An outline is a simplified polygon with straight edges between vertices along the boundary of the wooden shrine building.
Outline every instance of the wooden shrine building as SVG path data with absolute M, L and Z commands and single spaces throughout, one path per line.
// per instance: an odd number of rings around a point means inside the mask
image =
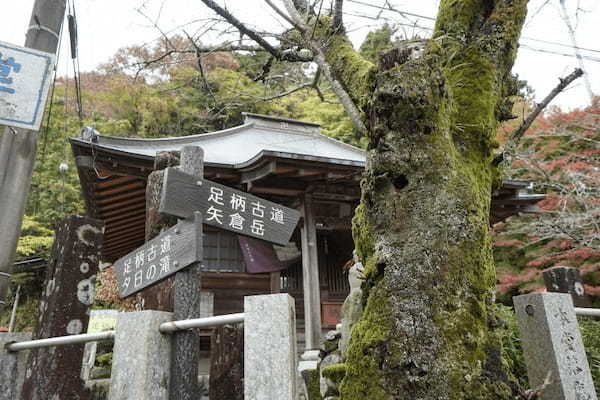
M 318 348 L 322 328 L 333 328 L 338 321 L 342 303 L 350 290 L 343 266 L 352 258 L 351 218 L 360 198 L 359 182 L 365 163 L 365 151 L 321 134 L 317 124 L 253 114 L 245 114 L 245 122 L 240 126 L 212 133 L 174 138 L 136 139 L 102 136 L 90 128 L 83 129 L 81 137 L 71 139 L 88 215 L 104 221 L 106 229 L 102 254 L 105 261 L 112 262 L 141 245 L 145 239 L 147 178 L 155 167 L 156 152 L 180 150 L 183 145 L 200 145 L 205 151 L 205 178 L 248 192 L 280 204 L 300 210 L 303 216 L 289 244 L 265 255 L 266 264 L 276 264 L 276 268 L 264 268 L 246 257 L 241 248 L 243 242 L 233 233 L 209 228 L 205 229 L 202 289 L 213 293 L 215 315 L 242 311 L 243 295 L 285 291 L 296 299 L 298 326 L 301 333 L 306 329 L 305 343 L 307 350 Z M 493 197 L 491 218 L 494 223 L 522 211 L 529 211 L 544 195 L 528 194 L 529 184 L 519 181 L 507 181 Z

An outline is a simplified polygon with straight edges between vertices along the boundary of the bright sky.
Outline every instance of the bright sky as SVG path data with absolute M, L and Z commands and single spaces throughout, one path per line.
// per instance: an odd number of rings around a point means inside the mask
M 80 64 L 83 71 L 92 70 L 99 64 L 107 61 L 118 48 L 133 44 L 151 43 L 161 35 L 154 24 L 167 33 L 181 33 L 183 24 L 186 31 L 193 35 L 199 34 L 207 25 L 206 19 L 215 15 L 198 0 L 75 0 L 79 30 Z M 558 82 L 558 77 L 568 75 L 578 64 L 578 60 L 574 57 L 569 32 L 561 17 L 559 0 L 530 0 L 530 11 L 523 33 L 520 50 L 514 70 L 534 88 L 538 100 L 542 99 Z M 600 94 L 600 3 L 596 0 L 563 0 L 568 9 L 571 20 L 576 29 L 577 43 L 581 50 L 585 70 L 594 93 Z M 433 26 L 433 21 L 427 18 L 401 15 L 387 11 L 383 12 L 377 8 L 386 4 L 386 0 L 345 0 L 345 21 L 355 43 L 359 44 L 367 32 L 386 21 L 428 27 Z M 22 45 L 34 0 L 20 0 L 4 4 L 2 8 L 3 21 L 0 25 L 0 41 Z M 280 30 L 286 24 L 278 19 L 263 0 L 229 1 L 227 6 L 238 18 L 260 30 Z M 589 105 L 589 95 L 581 77 L 570 89 L 560 95 L 553 103 L 567 109 Z M 388 0 L 396 9 L 431 18 L 436 16 L 438 0 Z M 59 69 L 60 74 L 73 74 L 68 55 L 68 41 L 64 37 Z M 409 36 L 416 32 L 426 33 L 428 31 L 400 25 Z M 202 36 L 206 44 L 218 39 L 215 34 L 208 33 Z M 537 11 L 547 1 L 546 6 Z

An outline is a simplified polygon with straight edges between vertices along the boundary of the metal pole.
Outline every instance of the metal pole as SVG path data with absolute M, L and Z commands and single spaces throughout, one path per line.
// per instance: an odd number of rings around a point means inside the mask
M 600 309 L 594 308 L 580 308 L 576 307 L 575 309 L 574 307 L 575 313 L 576 315 L 600 317 Z
M 159 329 L 161 333 L 172 333 L 177 331 L 195 328 L 208 328 L 222 325 L 244 323 L 244 313 L 231 314 L 194 319 L 175 321 L 166 322 L 160 325 Z
M 171 369 L 171 379 L 169 391 L 171 400 L 195 400 L 198 396 L 199 337 L 198 332 L 193 331 L 175 332 L 172 341 L 173 347 Z M 173 299 L 174 308 L 173 319 L 178 320 L 190 319 L 200 317 L 201 262 L 195 262 L 185 269 L 176 273 L 173 291 Z M 200 184 L 204 174 L 203 169 L 204 150 L 197 146 L 183 146 L 181 154 L 181 167 L 182 171 L 197 177 Z M 200 231 L 196 233 L 197 239 L 196 248 L 199 253 L 198 261 L 202 259 L 202 217 L 198 211 L 194 215 L 197 227 Z
M 6 345 L 6 349 L 13 352 L 30 349 L 37 348 L 86 343 L 104 340 L 113 340 L 115 336 L 115 330 L 105 331 L 105 332 L 85 334 L 62 336 L 21 342 L 17 342 Z
M 15 322 L 16 318 L 16 314 L 20 297 L 20 295 L 21 285 L 18 285 L 16 293 L 12 310 L 8 329 L 8 332 L 11 333 L 14 331 Z
M 28 130 L 7 128 L 4 132 L 0 145 L 0 200 L 0 272 L 11 272 L 20 231 L 34 165 L 37 145 L 37 132 Z M 33 9 L 26 37 L 25 46 L 34 49 L 51 53 L 55 53 L 59 44 L 59 35 L 65 15 L 66 0 L 36 0 Z M 3 310 L 9 281 L 0 274 L 0 314 Z

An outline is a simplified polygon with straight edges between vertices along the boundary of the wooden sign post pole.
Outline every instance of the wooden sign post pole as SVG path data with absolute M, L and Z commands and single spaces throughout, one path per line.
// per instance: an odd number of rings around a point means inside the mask
M 197 398 L 199 355 L 199 336 L 197 332 L 189 330 L 174 333 L 171 371 L 170 394 L 170 399 L 189 400 Z M 176 273 L 174 285 L 174 320 L 200 318 L 201 261 L 194 263 L 187 268 Z M 181 168 L 183 172 L 199 177 L 198 183 L 202 185 L 204 151 L 198 146 L 184 146 L 181 153 Z M 202 234 L 198 231 L 197 236 L 198 243 L 196 247 L 197 251 L 202 252 Z M 201 216 L 198 212 L 193 216 L 197 221 L 201 221 Z M 196 225 L 202 227 L 201 222 Z

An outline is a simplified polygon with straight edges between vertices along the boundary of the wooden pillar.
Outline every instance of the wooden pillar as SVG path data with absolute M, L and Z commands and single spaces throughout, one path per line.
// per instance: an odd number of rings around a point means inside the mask
M 198 373 L 200 344 L 198 331 L 186 330 L 173 333 L 172 345 L 173 343 L 170 389 L 170 399 L 189 400 L 198 398 Z M 177 272 L 175 276 L 173 295 L 174 308 L 173 319 L 178 320 L 200 318 L 201 261 L 196 262 L 184 269 Z M 204 174 L 204 151 L 199 146 L 183 146 L 181 154 L 181 168 L 183 172 L 195 176 L 200 184 Z M 194 217 L 196 224 L 200 228 L 195 249 L 203 256 L 202 223 L 202 217 L 200 212 L 195 212 Z
M 211 340 L 211 360 L 209 380 L 209 399 L 244 400 L 244 384 L 243 380 L 244 374 L 244 327 L 242 323 L 235 325 L 226 325 L 215 328 Z
M 161 231 L 174 225 L 177 223 L 177 218 L 171 216 L 161 215 L 158 211 L 163 182 L 164 168 L 178 166 L 180 163 L 180 152 L 176 151 L 161 151 L 156 154 L 154 165 L 154 171 L 149 175 L 146 190 L 146 218 L 145 239 L 147 241 L 159 235 Z M 172 290 L 175 277 L 171 276 L 161 282 L 145 289 L 139 293 L 137 298 L 140 309 L 163 311 L 173 312 L 173 307 Z
M 321 333 L 321 309 L 319 275 L 318 264 L 317 239 L 313 200 L 311 195 L 306 194 L 302 205 L 303 223 L 301 230 L 302 252 L 303 284 L 303 288 L 305 319 L 305 350 L 308 351 L 318 349 L 320 345 Z
M 281 273 L 280 271 L 270 272 L 270 288 L 271 294 L 277 294 L 281 292 L 281 281 L 280 283 L 281 277 Z

